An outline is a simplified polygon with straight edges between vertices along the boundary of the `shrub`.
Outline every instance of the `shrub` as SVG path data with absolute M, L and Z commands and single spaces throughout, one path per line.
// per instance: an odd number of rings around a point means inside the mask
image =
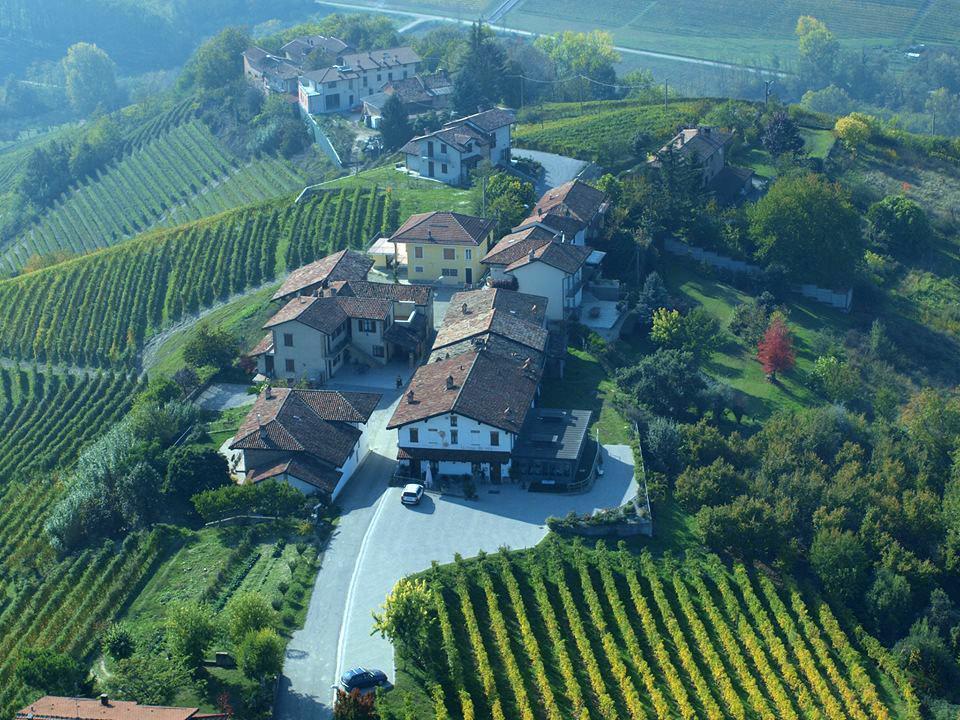
M 103 646 L 104 650 L 115 660 L 121 660 L 129 658 L 133 655 L 135 648 L 134 640 L 129 630 L 125 625 L 119 624 L 112 624 L 104 635 Z

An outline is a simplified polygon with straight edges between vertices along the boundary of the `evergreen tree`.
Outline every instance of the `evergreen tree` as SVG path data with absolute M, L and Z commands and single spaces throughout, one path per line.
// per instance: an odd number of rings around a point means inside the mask
M 506 55 L 498 42 L 487 27 L 478 22 L 472 25 L 465 51 L 455 78 L 452 102 L 455 110 L 458 114 L 465 115 L 476 113 L 480 106 L 497 104 L 503 94 L 503 78 L 506 72 Z
M 407 109 L 397 95 L 393 94 L 386 101 L 383 107 L 380 127 L 385 149 L 394 150 L 405 144 L 413 136 L 413 131 L 409 121 Z

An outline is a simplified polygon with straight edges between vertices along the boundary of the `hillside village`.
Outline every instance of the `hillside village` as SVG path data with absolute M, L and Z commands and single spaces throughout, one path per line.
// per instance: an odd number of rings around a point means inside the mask
M 820 718 L 946 720 L 960 713 L 960 505 L 960 251 L 960 140 L 907 130 L 889 111 L 930 106 L 942 117 L 960 88 L 955 42 L 914 41 L 904 50 L 875 29 L 899 62 L 884 66 L 848 24 L 791 16 L 788 55 L 753 63 L 683 58 L 742 78 L 739 98 L 667 85 L 657 58 L 634 52 L 618 7 L 580 8 L 576 27 L 550 34 L 551 23 L 571 10 L 528 0 L 486 8 L 490 23 L 463 21 L 457 9 L 389 2 L 390 14 L 277 0 L 275 8 L 222 6 L 260 24 L 220 29 L 176 69 L 126 77 L 98 45 L 73 44 L 61 62 L 19 69 L 0 90 L 0 138 L 9 119 L 37 127 L 0 148 L 0 672 L 0 720 L 411 720 L 610 720 L 648 718 Z M 26 110 L 60 82 L 69 104 L 58 127 L 40 128 L 57 110 Z M 0 17 L 0 57 L 12 17 L 33 17 L 28 3 Z M 902 93 L 912 77 L 925 100 L 884 97 L 873 85 Z M 942 7 L 934 0 L 912 22 L 917 34 Z M 848 19 L 848 0 L 822 13 Z M 703 37 L 705 55 L 728 57 Z M 908 13 L 879 5 L 877 18 Z M 663 13 L 654 2 L 636 21 Z M 187 11 L 166 7 L 168 24 Z

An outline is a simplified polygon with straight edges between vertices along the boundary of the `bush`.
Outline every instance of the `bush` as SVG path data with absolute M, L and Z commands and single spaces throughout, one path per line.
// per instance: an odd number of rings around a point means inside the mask
M 715 505 L 727 502 L 743 490 L 743 481 L 733 466 L 722 459 L 717 459 L 708 466 L 689 466 L 676 480 L 674 492 L 678 503 L 686 510 L 694 512 L 705 505 Z
M 235 596 L 228 603 L 226 609 L 226 626 L 231 639 L 238 644 L 250 633 L 275 626 L 277 618 L 274 610 L 263 594 L 251 592 L 246 592 Z
M 135 649 L 134 641 L 128 628 L 121 624 L 113 624 L 107 631 L 104 636 L 103 645 L 104 650 L 115 660 L 123 660 L 132 656 Z
M 248 633 L 239 646 L 237 656 L 238 667 L 248 677 L 262 682 L 266 678 L 276 676 L 282 669 L 285 644 L 275 630 L 271 628 L 263 628 Z
M 649 423 L 643 447 L 649 459 L 652 469 L 672 473 L 678 470 L 683 465 L 683 440 L 679 429 L 676 423 L 666 418 L 656 417 Z

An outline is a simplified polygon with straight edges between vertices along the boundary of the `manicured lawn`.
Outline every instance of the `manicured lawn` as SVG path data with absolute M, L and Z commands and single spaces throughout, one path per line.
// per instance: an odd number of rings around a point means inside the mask
M 734 164 L 744 166 L 750 168 L 759 176 L 771 179 L 777 177 L 778 171 L 776 164 L 772 156 L 767 151 L 757 148 L 751 148 L 733 160 Z
M 165 340 L 150 357 L 146 364 L 149 375 L 160 374 L 171 375 L 184 365 L 183 350 L 189 340 L 196 332 L 201 323 L 205 323 L 211 327 L 222 327 L 239 338 L 241 349 L 245 351 L 251 349 L 265 334 L 261 326 L 278 310 L 277 304 L 269 302 L 278 285 L 272 286 L 244 296 L 212 312 L 201 321 L 174 333 Z
M 628 421 L 613 407 L 612 398 L 616 390 L 615 382 L 607 376 L 603 368 L 594 356 L 584 351 L 568 348 L 565 374 L 562 381 L 542 383 L 540 403 L 545 407 L 593 410 L 593 428 L 599 431 L 601 444 L 629 444 L 632 434 Z
M 800 134 L 803 138 L 805 143 L 804 152 L 809 156 L 823 159 L 827 157 L 836 142 L 836 138 L 832 131 L 828 130 L 805 128 L 800 128 Z
M 818 403 L 820 399 L 808 388 L 806 377 L 817 357 L 818 336 L 826 329 L 841 333 L 853 324 L 848 316 L 813 303 L 793 301 L 789 305 L 789 324 L 794 334 L 794 346 L 797 357 L 797 367 L 780 378 L 777 384 L 769 382 L 756 358 L 756 351 L 731 334 L 724 345 L 706 365 L 706 372 L 744 394 L 748 398 L 747 411 L 751 418 L 760 419 L 781 408 L 800 407 Z M 663 273 L 663 278 L 672 294 L 681 296 L 702 306 L 726 328 L 736 305 L 747 300 L 749 295 L 700 273 L 691 265 L 672 259 Z
M 470 190 L 455 188 L 439 182 L 410 177 L 396 170 L 392 158 L 387 164 L 360 173 L 339 178 L 324 185 L 327 189 L 341 187 L 354 188 L 358 186 L 368 188 L 377 187 L 390 189 L 399 202 L 399 216 L 401 224 L 410 214 L 433 211 L 454 211 L 468 213 L 472 212 L 473 195 Z
M 232 408 L 219 412 L 207 423 L 206 430 L 211 439 L 209 445 L 215 449 L 219 449 L 224 442 L 233 437 L 245 417 L 250 410 L 250 406 L 241 406 L 243 407 Z

